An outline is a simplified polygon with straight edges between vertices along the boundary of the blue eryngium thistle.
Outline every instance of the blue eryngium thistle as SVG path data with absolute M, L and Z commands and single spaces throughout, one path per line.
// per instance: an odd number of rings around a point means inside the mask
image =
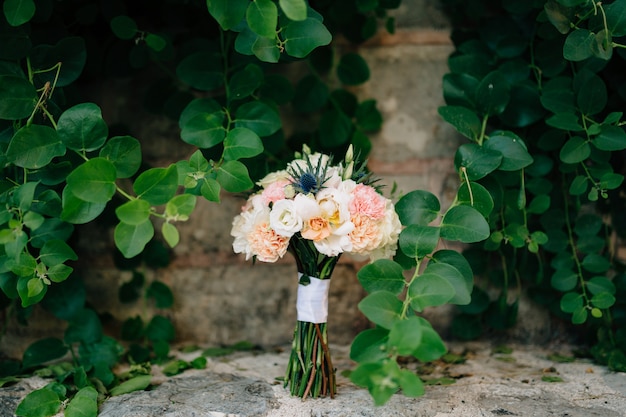
M 316 193 L 322 189 L 324 184 L 326 181 L 327 166 L 322 164 L 323 158 L 319 158 L 316 165 L 314 166 L 310 159 L 310 155 L 305 152 L 304 157 L 306 164 L 304 167 L 297 165 L 293 165 L 288 171 L 289 174 L 292 180 L 292 185 L 296 192 L 305 194 L 312 193 Z M 331 164 L 330 160 L 326 163 Z

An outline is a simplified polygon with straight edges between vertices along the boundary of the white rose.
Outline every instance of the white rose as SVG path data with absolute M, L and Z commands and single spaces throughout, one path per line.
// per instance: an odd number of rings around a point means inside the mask
M 278 234 L 282 236 L 290 237 L 302 229 L 303 219 L 296 213 L 296 207 L 293 200 L 285 200 L 276 201 L 273 205 L 270 213 L 269 220 L 270 227 Z

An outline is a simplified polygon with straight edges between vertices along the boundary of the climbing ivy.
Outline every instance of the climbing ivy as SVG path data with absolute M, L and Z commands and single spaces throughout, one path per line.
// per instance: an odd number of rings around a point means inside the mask
M 452 20 L 455 50 L 449 59 L 450 72 L 443 77 L 443 93 L 447 104 L 439 109 L 439 114 L 468 140 L 456 150 L 455 165 L 469 197 L 477 205 L 494 204 L 489 216 L 490 238 L 466 251 L 475 271 L 502 290 L 494 301 L 488 296 L 485 288 L 475 287 L 470 305 L 462 306 L 452 325 L 455 335 L 465 339 L 477 337 L 487 328 L 504 330 L 516 323 L 521 290 L 526 287 L 531 298 L 576 325 L 584 325 L 596 334 L 584 341 L 593 345 L 591 352 L 597 360 L 615 370 L 626 370 L 626 329 L 623 325 L 626 312 L 626 279 L 623 260 L 616 253 L 626 233 L 622 215 L 624 208 L 624 151 L 626 147 L 623 112 L 626 95 L 624 85 L 626 18 L 626 4 L 622 1 L 561 0 L 518 2 L 503 0 L 461 2 L 446 0 L 444 4 Z

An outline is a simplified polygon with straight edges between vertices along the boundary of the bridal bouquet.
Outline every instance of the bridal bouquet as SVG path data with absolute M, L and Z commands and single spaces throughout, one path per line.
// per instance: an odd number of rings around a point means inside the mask
M 289 252 L 294 256 L 298 271 L 297 322 L 285 378 L 285 386 L 289 385 L 291 394 L 304 398 L 329 395 L 333 397 L 336 392 L 335 375 L 327 340 L 328 293 L 331 275 L 341 254 L 347 253 L 366 256 L 372 260 L 391 257 L 395 254 L 401 224 L 391 201 L 380 194 L 366 169 L 366 163 L 355 162 L 351 146 L 342 162 L 333 166 L 332 157 L 319 153 L 311 153 L 307 147 L 285 169 L 269 174 L 258 183 L 261 189 L 249 197 L 240 214 L 234 218 L 231 234 L 234 238 L 233 247 L 235 253 L 245 254 L 247 260 L 252 258 L 264 262 L 275 262 Z

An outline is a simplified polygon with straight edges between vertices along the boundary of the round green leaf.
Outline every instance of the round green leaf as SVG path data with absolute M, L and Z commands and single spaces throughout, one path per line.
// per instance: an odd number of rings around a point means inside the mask
M 18 405 L 15 411 L 16 415 L 21 416 L 54 416 L 59 410 L 62 403 L 57 393 L 45 387 L 33 391 L 27 394 L 24 398 Z
M 318 77 L 311 75 L 302 78 L 296 85 L 293 101 L 293 105 L 296 111 L 304 113 L 312 112 L 321 109 L 327 102 L 330 95 L 328 85 Z
M 128 178 L 134 175 L 141 165 L 142 157 L 140 144 L 138 140 L 130 136 L 115 136 L 106 142 L 105 146 L 99 151 L 99 156 L 108 160 L 113 164 L 116 170 L 116 174 L 117 178 Z
M 503 157 L 501 152 L 491 150 L 474 143 L 467 143 L 460 146 L 455 153 L 455 167 L 460 173 L 464 167 L 468 177 L 471 181 L 479 180 L 497 169 L 501 165 Z
M 366 61 L 365 61 L 363 57 L 356 53 L 347 53 L 342 56 L 337 67 L 337 74 L 339 79 L 343 84 L 352 86 L 361 84 L 369 80 L 370 76 L 370 71 Z
M 106 206 L 106 202 L 102 203 L 94 203 L 83 200 L 74 195 L 68 187 L 65 187 L 62 194 L 62 202 L 63 208 L 61 214 L 61 219 L 66 222 L 76 224 L 85 224 L 99 216 L 104 210 Z
M 220 193 L 221 187 L 219 183 L 215 179 L 211 178 L 204 178 L 201 187 L 201 193 L 203 197 L 209 201 L 216 202 L 220 202 Z
M 275 110 L 265 103 L 258 101 L 253 101 L 244 104 L 238 108 L 236 112 L 235 123 L 236 127 L 245 127 L 255 132 L 258 136 L 262 137 L 271 135 L 278 131 L 282 125 L 279 115 Z
M 464 205 L 461 205 L 450 208 L 444 216 L 441 223 L 441 237 L 447 240 L 457 240 L 464 243 L 469 243 L 478 242 L 487 239 L 490 233 L 489 226 L 484 217 L 475 209 L 469 206 Z
M 607 87 L 604 81 L 599 76 L 592 74 L 587 76 L 583 76 L 583 81 L 577 88 L 577 97 L 576 95 L 577 106 L 584 115 L 592 115 L 601 112 L 606 106 L 608 99 Z
M 582 195 L 587 191 L 588 187 L 588 177 L 581 175 L 580 176 L 576 176 L 570 185 L 569 192 L 572 195 Z
M 371 321 L 383 328 L 387 329 L 391 329 L 395 323 L 400 319 L 402 313 L 403 303 L 393 294 L 386 291 L 377 291 L 366 296 L 358 305 L 359 310 Z
M 37 169 L 48 165 L 55 157 L 65 155 L 66 149 L 56 131 L 50 127 L 41 125 L 31 124 L 20 128 L 13 136 L 6 152 L 6 156 L 8 161 L 20 167 L 31 169 Z
M 443 80 L 443 93 L 445 101 L 449 105 L 465 107 L 470 109 L 475 107 L 474 100 L 476 90 L 480 81 L 468 74 L 462 73 L 449 73 L 444 75 Z
M 101 322 L 98 316 L 94 310 L 88 308 L 84 308 L 81 312 L 77 314 L 70 320 L 65 332 L 64 337 L 65 342 L 69 344 L 79 342 L 88 344 L 92 344 L 100 340 L 103 335 Z
M 194 209 L 196 204 L 196 196 L 189 194 L 182 194 L 174 197 L 166 203 L 165 214 L 175 220 L 179 220 L 184 221 L 190 216 Z
M 146 221 L 150 218 L 151 210 L 151 204 L 145 200 L 139 199 L 134 199 L 121 205 L 116 208 L 115 212 L 119 220 L 130 225 L 138 225 Z
M 388 259 L 380 259 L 364 266 L 357 272 L 357 278 L 367 293 L 372 293 L 376 291 L 387 291 L 396 295 L 399 295 L 405 287 L 405 279 L 402 267 L 397 263 Z
M 591 142 L 597 149 L 607 151 L 618 151 L 626 149 L 626 134 L 622 128 L 614 125 L 602 125 L 600 132 Z
M 455 288 L 447 280 L 434 273 L 424 273 L 416 278 L 409 287 L 407 296 L 410 301 L 411 307 L 417 312 L 422 312 L 426 307 L 443 305 L 452 299 L 456 295 Z M 411 350 L 414 350 L 418 347 L 416 346 Z M 393 334 L 393 327 L 391 331 Z
M 433 252 L 438 245 L 440 232 L 438 227 L 428 226 L 424 226 L 416 224 L 409 224 L 401 233 L 398 242 L 400 248 L 404 254 L 412 258 L 421 259 Z
M 459 188 L 457 195 L 457 200 L 459 204 L 469 205 L 477 210 L 487 219 L 494 207 L 494 202 L 492 196 L 486 188 L 477 182 L 463 182 Z
M 146 245 L 154 236 L 154 228 L 151 222 L 148 220 L 143 223 L 136 225 L 132 225 L 124 223 L 119 223 L 114 230 L 114 239 L 116 246 L 125 258 L 131 258 L 141 253 L 144 249 Z
M 563 57 L 568 60 L 573 61 L 581 61 L 593 56 L 593 44 L 595 41 L 595 35 L 590 31 L 584 28 L 580 28 L 572 31 L 566 38 L 563 48 Z
M 406 194 L 399 200 L 395 206 L 396 211 L 402 224 L 406 226 L 412 224 L 427 225 L 432 221 L 436 219 L 440 212 L 440 203 L 436 196 L 428 191 L 420 190 L 415 190 Z
M 320 142 L 323 146 L 330 147 L 335 147 L 347 143 L 350 139 L 350 134 L 352 130 L 352 120 L 342 111 L 335 108 L 331 108 L 323 113 L 321 118 L 319 127 L 320 133 Z
M 578 131 L 582 131 L 584 130 L 580 123 L 577 115 L 573 113 L 567 112 L 569 113 L 558 113 L 546 119 L 546 123 L 550 126 L 554 127 L 558 129 L 577 132 Z
M 164 222 L 161 230 L 163 237 L 169 246 L 173 248 L 179 243 L 180 239 L 180 235 L 175 225 L 168 222 Z
M 551 283 L 552 287 L 559 291 L 564 292 L 570 291 L 574 289 L 578 282 L 578 275 L 569 269 L 559 269 L 552 275 L 551 279 Z
M 91 386 L 87 386 L 80 389 L 69 402 L 64 412 L 64 417 L 79 417 L 96 416 L 98 413 L 98 392 Z
M 409 317 L 409 318 L 395 322 L 389 332 L 388 341 L 389 350 L 403 356 L 411 355 L 420 345 L 422 336 L 422 328 L 419 321 L 419 317 L 413 316 Z
M 41 70 L 48 70 L 60 62 L 62 63 L 58 76 L 56 71 L 44 71 L 37 74 L 41 79 L 42 83 L 49 82 L 56 87 L 64 87 L 74 82 L 81 74 L 86 62 L 87 56 L 85 41 L 82 37 L 74 36 L 61 39 L 55 46 L 45 45 L 40 45 L 34 48 L 31 57 L 32 64 L 33 68 Z
M 0 75 L 0 119 L 9 120 L 17 120 L 29 117 L 33 111 L 37 100 L 37 94 L 33 85 L 22 77 L 10 75 Z
M 112 198 L 116 191 L 116 186 L 115 182 L 116 176 L 116 170 L 114 165 L 106 159 L 99 157 L 87 161 L 78 167 L 67 176 L 67 188 L 72 194 L 83 201 L 102 204 L 107 202 Z
M 170 341 L 174 339 L 175 334 L 175 330 L 173 325 L 171 321 L 165 317 L 159 315 L 155 315 L 150 322 L 146 328 L 146 336 L 149 340 L 154 341 Z
M 160 52 L 166 48 L 169 42 L 163 37 L 159 35 L 152 33 L 148 33 L 145 37 L 145 41 L 147 46 L 152 50 L 156 52 Z
M 58 264 L 60 265 L 55 265 L 49 268 L 46 275 L 53 282 L 59 283 L 66 280 L 74 270 L 70 267 L 64 264 Z
M 568 313 L 572 313 L 581 308 L 583 308 L 583 295 L 575 292 L 569 292 L 564 294 L 560 301 L 560 307 L 563 312 Z
M 145 390 L 150 384 L 152 379 L 152 375 L 139 375 L 131 378 L 125 381 L 111 389 L 112 390 L 108 393 L 112 396 L 116 396 L 133 392 Z
M 68 351 L 68 347 L 59 339 L 51 337 L 39 340 L 33 343 L 27 347 L 23 354 L 22 363 L 22 367 L 25 369 L 38 366 L 45 363 L 63 357 Z
M 242 70 L 235 73 L 231 78 L 228 84 L 229 91 L 231 99 L 242 99 L 249 96 L 261 86 L 264 76 L 263 72 L 259 66 L 254 64 L 249 64 Z
M 453 287 L 454 292 L 448 301 L 453 304 L 464 305 L 469 304 L 471 300 L 471 295 L 473 284 L 473 274 L 469 277 L 458 268 L 456 264 L 451 264 L 445 263 L 441 258 L 436 262 L 429 262 L 422 275 L 433 275 L 446 281 Z
M 246 12 L 250 0 L 212 0 L 207 2 L 208 11 L 218 23 L 219 23 L 223 30 L 228 30 L 241 22 Z
M 236 160 L 244 158 L 250 158 L 260 154 L 264 149 L 262 141 L 255 132 L 247 128 L 239 127 L 229 131 L 224 141 L 224 147 L 223 156 L 225 160 Z
M 59 137 L 66 147 L 77 152 L 88 152 L 96 150 L 102 147 L 106 140 L 108 135 L 108 127 L 106 123 L 102 118 L 102 114 L 100 109 L 96 104 L 90 103 L 81 103 L 70 108 L 60 115 L 57 125 L 57 130 Z
M 626 35 L 626 5 L 622 2 L 616 1 L 609 4 L 603 4 L 602 6 L 606 15 L 606 21 L 608 30 L 612 33 L 614 37 L 617 37 Z
M 418 317 L 422 328 L 422 337 L 420 345 L 413 353 L 414 357 L 423 362 L 430 362 L 438 359 L 448 351 L 443 341 L 437 332 L 433 329 L 431 324 L 427 320 L 422 317 Z
M 133 186 L 134 190 L 138 197 L 145 200 L 152 205 L 156 206 L 167 203 L 175 194 L 178 186 L 178 177 L 176 165 L 172 164 L 167 168 L 152 168 L 140 174 L 135 181 Z
M 285 26 L 282 31 L 282 35 L 285 43 L 285 50 L 288 55 L 298 58 L 304 58 L 314 49 L 320 46 L 328 45 L 332 39 L 332 35 L 324 25 L 325 24 L 314 18 L 310 17 L 301 21 L 294 21 Z
M 438 108 L 438 112 L 441 117 L 455 128 L 459 133 L 473 141 L 477 140 L 481 131 L 481 122 L 475 112 L 463 106 L 443 106 Z
M 227 161 L 220 166 L 216 173 L 216 179 L 220 186 L 229 192 L 242 192 L 250 189 L 254 185 L 251 179 L 250 179 L 248 171 L 245 165 L 238 161 Z
M 171 290 L 168 286 L 163 283 L 159 281 L 153 281 L 148 288 L 146 292 L 146 297 L 155 299 L 155 304 L 156 308 L 171 308 L 174 302 L 174 298 L 173 294 Z
M 573 164 L 581 162 L 588 158 L 591 154 L 591 148 L 588 141 L 583 138 L 578 136 L 573 136 L 575 137 L 570 138 L 561 149 L 559 157 L 561 161 L 569 164 Z
M 45 242 L 39 253 L 39 261 L 50 267 L 66 262 L 68 260 L 77 260 L 78 256 L 70 246 L 62 240 L 58 239 L 52 239 Z
M 280 59 L 281 54 L 281 50 L 275 38 L 269 38 L 256 35 L 250 51 L 261 61 L 271 63 L 277 63 Z
M 128 16 L 124 15 L 120 15 L 112 18 L 110 22 L 110 26 L 112 31 L 118 38 L 128 40 L 133 38 L 136 36 L 138 29 L 135 20 Z
M 355 337 L 352 343 L 350 351 L 350 359 L 356 362 L 374 362 L 383 359 L 387 356 L 386 347 L 389 334 L 388 330 L 377 327 L 373 329 L 368 329 L 361 332 Z
M 209 52 L 199 52 L 187 56 L 180 62 L 176 68 L 176 73 L 179 79 L 192 87 L 202 91 L 209 91 L 220 87 L 223 83 L 223 71 L 221 55 Z
M 284 13 L 290 20 L 297 21 L 301 21 L 307 19 L 307 4 L 305 0 L 279 0 L 279 5 L 281 9 Z
M 599 294 L 605 292 L 610 294 L 615 295 L 617 290 L 615 285 L 612 281 L 607 278 L 603 276 L 595 276 L 585 283 L 586 287 L 590 293 L 594 295 Z
M 278 19 L 278 10 L 276 4 L 271 0 L 255 0 L 250 2 L 246 10 L 246 20 L 251 30 L 262 37 L 273 38 L 276 36 L 276 30 Z
M 493 71 L 481 80 L 476 89 L 475 96 L 475 101 L 478 111 L 484 115 L 494 115 L 501 114 L 505 109 L 510 99 L 510 86 L 504 75 L 499 71 Z
M 224 114 L 222 111 L 213 113 L 201 113 L 197 114 L 187 121 L 183 127 L 181 133 L 182 140 L 189 144 L 194 145 L 200 148 L 210 148 L 222 142 L 226 135 L 226 130 L 223 125 L 224 123 Z
M 504 171 L 514 171 L 519 170 L 528 166 L 533 163 L 533 158 L 528 152 L 526 146 L 520 137 L 513 137 L 506 135 L 493 135 L 484 144 L 484 149 L 500 152 L 502 155 L 501 165 L 497 168 Z
M 9 24 L 14 27 L 19 26 L 30 21 L 34 15 L 36 10 L 35 4 L 33 0 L 5 0 L 3 7 L 4 16 Z
M 611 307 L 615 304 L 616 300 L 615 296 L 607 292 L 602 292 L 594 295 L 591 299 L 591 303 L 597 308 L 602 309 L 606 309 Z
M 584 257 L 581 264 L 584 269 L 591 272 L 596 273 L 603 273 L 609 270 L 610 266 L 611 266 L 609 260 L 605 257 L 599 254 L 591 253 Z

